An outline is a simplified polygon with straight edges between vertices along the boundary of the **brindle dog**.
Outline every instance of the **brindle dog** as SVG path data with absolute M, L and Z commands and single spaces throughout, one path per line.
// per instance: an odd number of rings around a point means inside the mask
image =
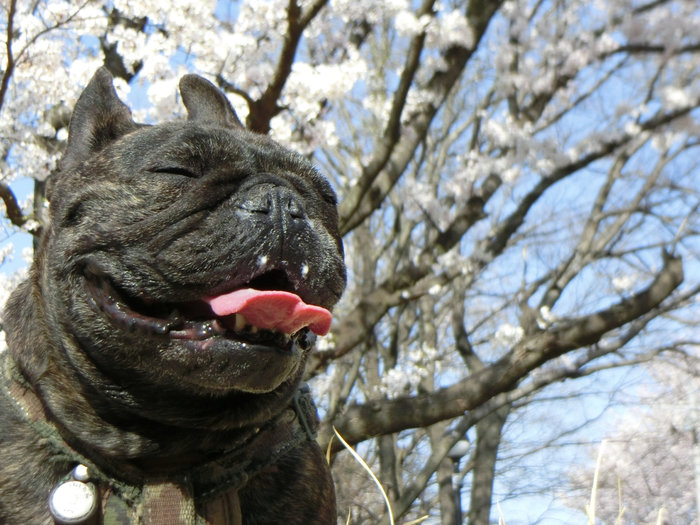
M 330 311 L 345 288 L 345 270 L 334 191 L 306 159 L 243 127 L 223 93 L 201 77 L 187 74 L 179 84 L 188 119 L 149 126 L 134 123 L 129 108 L 118 99 L 108 70 L 100 69 L 82 94 L 72 116 L 67 149 L 47 188 L 51 214 L 28 277 L 11 296 L 4 315 L 9 350 L 0 356 L 0 524 L 82 523 L 330 524 L 336 521 L 334 493 L 328 466 L 312 435 L 318 420 L 307 390 L 300 388 L 305 362 L 316 335 L 329 330 Z

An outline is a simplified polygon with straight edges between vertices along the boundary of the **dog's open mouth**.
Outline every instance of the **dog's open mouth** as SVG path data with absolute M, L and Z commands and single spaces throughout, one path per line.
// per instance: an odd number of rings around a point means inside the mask
M 307 304 L 296 294 L 287 290 L 257 289 L 251 286 L 261 283 L 259 279 L 245 286 L 223 294 L 184 303 L 161 304 L 137 299 L 128 299 L 113 286 L 107 278 L 88 271 L 87 285 L 96 306 L 115 323 L 128 332 L 159 336 L 196 343 L 218 338 L 230 339 L 243 343 L 289 350 L 296 345 L 304 351 L 312 346 L 316 335 L 325 335 L 329 330 L 331 322 L 331 313 L 323 307 Z

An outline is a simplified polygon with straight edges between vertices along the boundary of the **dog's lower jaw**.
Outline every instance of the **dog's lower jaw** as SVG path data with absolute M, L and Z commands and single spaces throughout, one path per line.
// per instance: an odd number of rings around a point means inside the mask
M 99 402 L 95 402 L 95 393 L 90 389 L 67 396 L 60 389 L 61 382 L 43 377 L 34 388 L 37 395 L 45 400 L 47 418 L 57 422 L 62 438 L 71 448 L 79 451 L 106 472 L 114 476 L 130 477 L 134 481 L 144 476 L 161 475 L 186 471 L 217 456 L 222 451 L 244 444 L 272 419 L 276 418 L 289 407 L 298 387 L 298 377 L 286 383 L 275 392 L 268 394 L 246 394 L 236 393 L 216 398 L 209 396 L 187 396 L 160 389 L 136 392 L 113 388 L 106 388 L 99 392 Z M 253 403 L 258 405 L 255 419 L 244 419 L 237 408 Z

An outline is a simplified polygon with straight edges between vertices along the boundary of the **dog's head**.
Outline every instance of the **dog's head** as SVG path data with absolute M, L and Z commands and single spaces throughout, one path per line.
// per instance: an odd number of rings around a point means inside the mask
M 100 69 L 77 101 L 71 122 L 67 151 L 49 185 L 50 220 L 33 270 L 42 294 L 42 307 L 52 344 L 59 345 L 70 363 L 88 383 L 118 385 L 126 390 L 152 387 L 216 398 L 235 392 L 247 394 L 273 394 L 297 385 L 315 336 L 329 331 L 331 307 L 338 301 L 346 282 L 334 191 L 305 158 L 289 151 L 268 138 L 245 130 L 224 95 L 210 82 L 191 74 L 180 81 L 181 96 L 188 113 L 187 120 L 148 126 L 133 123 L 129 109 L 117 98 L 109 72 Z

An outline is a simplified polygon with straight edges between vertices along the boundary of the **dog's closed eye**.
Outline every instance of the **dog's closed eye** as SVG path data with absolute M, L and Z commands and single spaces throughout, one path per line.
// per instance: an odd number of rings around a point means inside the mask
M 192 169 L 175 165 L 170 166 L 157 167 L 147 170 L 152 173 L 165 174 L 179 175 L 192 178 L 198 178 L 200 175 L 196 173 Z

